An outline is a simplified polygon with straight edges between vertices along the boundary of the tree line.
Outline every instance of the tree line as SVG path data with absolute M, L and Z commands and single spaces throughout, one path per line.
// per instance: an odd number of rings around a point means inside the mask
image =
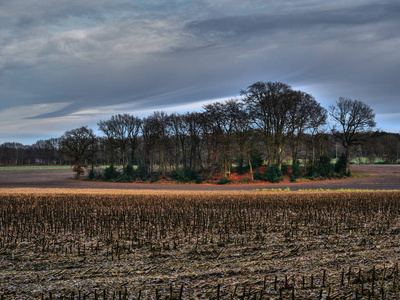
M 301 159 L 307 164 L 314 165 L 322 155 L 336 157 L 343 152 L 346 160 L 346 172 L 352 154 L 373 158 L 379 156 L 390 162 L 396 162 L 398 158 L 400 140 L 399 135 L 373 132 L 375 125 L 375 115 L 370 107 L 361 101 L 342 97 L 326 110 L 308 93 L 292 89 L 289 85 L 279 82 L 256 82 L 240 92 L 240 98 L 204 105 L 202 111 L 181 114 L 156 111 L 144 119 L 130 114 L 119 114 L 98 122 L 98 130 L 101 134 L 97 136 L 92 129 L 85 126 L 67 131 L 60 138 L 40 141 L 29 147 L 14 143 L 7 143 L 0 146 L 0 160 L 2 164 L 41 163 L 69 163 L 75 165 L 87 164 L 92 165 L 106 164 L 111 165 L 136 165 L 149 174 L 157 172 L 163 177 L 177 169 L 189 170 L 196 173 L 220 172 L 228 177 L 231 171 L 241 172 L 252 171 L 264 164 L 281 168 L 284 161 L 297 162 Z M 329 117 L 332 123 L 329 129 L 327 124 Z

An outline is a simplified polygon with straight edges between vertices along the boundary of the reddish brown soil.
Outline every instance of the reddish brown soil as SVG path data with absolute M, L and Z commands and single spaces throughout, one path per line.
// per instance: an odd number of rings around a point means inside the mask
M 155 190 L 212 190 L 216 191 L 221 190 L 244 190 L 267 189 L 283 189 L 288 188 L 293 191 L 301 189 L 358 189 L 381 190 L 389 190 L 400 189 L 400 165 L 352 165 L 352 170 L 355 176 L 351 178 L 324 180 L 306 181 L 300 180 L 294 183 L 286 181 L 279 183 L 268 183 L 232 184 L 220 185 L 207 183 L 203 184 L 150 183 L 129 183 L 97 182 L 81 181 L 73 180 L 73 174 L 72 170 L 66 169 L 14 170 L 0 171 L 0 188 L 64 188 L 87 189 L 139 189 L 144 190 L 148 189 Z M 233 179 L 239 180 L 246 176 L 239 176 L 232 174 Z

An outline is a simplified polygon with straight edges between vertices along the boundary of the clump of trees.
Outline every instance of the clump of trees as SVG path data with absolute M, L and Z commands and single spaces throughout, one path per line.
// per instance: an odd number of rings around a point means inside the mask
M 279 82 L 257 82 L 241 91 L 241 98 L 205 105 L 202 111 L 181 114 L 156 111 L 144 119 L 128 114 L 119 114 L 98 122 L 99 137 L 95 135 L 92 129 L 83 127 L 68 131 L 60 138 L 47 141 L 40 141 L 30 147 L 14 144 L 4 144 L 0 146 L 0 158 L 4 164 L 32 163 L 38 158 L 49 163 L 63 164 L 68 163 L 75 165 L 78 176 L 82 165 L 92 165 L 89 178 L 122 181 L 145 180 L 154 180 L 167 177 L 185 182 L 202 180 L 218 174 L 228 179 L 233 171 L 242 174 L 249 172 L 249 180 L 256 179 L 278 181 L 286 171 L 283 162 L 289 162 L 291 179 L 295 180 L 306 173 L 311 177 L 332 177 L 335 172 L 344 175 L 349 174 L 349 165 L 351 156 L 365 156 L 371 161 L 381 157 L 386 161 L 395 162 L 399 157 L 400 135 L 371 132 L 375 124 L 373 110 L 361 101 L 340 97 L 336 104 L 325 109 L 310 94 L 292 89 L 289 85 Z M 332 158 L 337 158 L 344 152 L 344 171 L 330 163 Z M 106 172 L 95 172 L 94 165 L 110 165 Z M 266 165 L 264 174 L 257 171 L 262 165 Z M 327 124 L 328 116 L 333 123 L 330 131 Z
M 265 146 L 268 165 L 278 164 L 279 169 L 285 157 L 285 149 L 290 144 L 292 159 L 295 163 L 297 161 L 300 142 L 303 137 L 304 133 L 311 129 L 318 131 L 326 124 L 327 116 L 326 110 L 310 95 L 301 91 L 294 91 L 289 85 L 278 82 L 258 82 L 241 91 L 241 94 L 244 96 L 243 101 L 249 117 L 250 127 L 255 129 L 262 135 Z M 319 119 L 319 122 L 314 121 Z

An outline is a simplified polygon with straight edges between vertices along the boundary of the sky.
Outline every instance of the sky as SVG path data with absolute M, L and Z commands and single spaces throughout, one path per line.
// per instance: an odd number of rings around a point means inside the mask
M 377 129 L 400 133 L 400 2 L 391 0 L 346 0 L 328 1 L 306 0 L 217 0 L 138 0 L 132 1 L 112 0 L 0 0 L 0 143 L 13 142 L 32 144 L 38 140 L 62 136 L 65 131 L 87 125 L 96 131 L 98 122 L 119 113 L 126 113 L 143 117 L 157 110 L 173 112 L 200 111 L 205 103 L 239 97 L 241 90 L 258 81 L 279 81 L 310 94 L 326 109 L 342 96 L 363 101 L 376 112 Z

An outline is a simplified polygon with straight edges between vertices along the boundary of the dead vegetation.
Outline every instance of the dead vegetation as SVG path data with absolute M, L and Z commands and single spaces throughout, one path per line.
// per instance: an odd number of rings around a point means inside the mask
M 78 190 L 66 193 L 30 192 L 3 192 L 0 197 L 0 293 L 5 299 L 24 298 L 110 299 L 114 298 L 145 299 L 165 298 L 200 299 L 293 299 L 340 299 L 344 297 L 362 299 L 390 299 L 399 294 L 398 254 L 400 250 L 400 192 L 303 192 L 277 193 L 255 192 L 213 193 L 121 192 L 83 193 Z

